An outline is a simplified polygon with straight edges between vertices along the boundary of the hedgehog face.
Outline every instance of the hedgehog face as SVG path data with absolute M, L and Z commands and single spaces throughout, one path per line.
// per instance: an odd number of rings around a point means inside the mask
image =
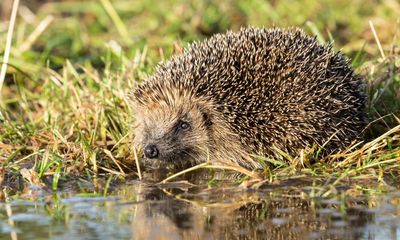
M 204 161 L 207 156 L 206 152 L 210 141 L 208 130 L 211 124 L 209 114 L 199 107 L 194 100 L 180 97 L 174 101 L 163 101 L 159 99 L 155 102 L 148 102 L 145 104 L 139 104 L 135 106 L 136 110 L 135 116 L 137 125 L 135 132 L 135 144 L 142 149 L 145 165 L 152 167 L 170 166 L 183 168 Z

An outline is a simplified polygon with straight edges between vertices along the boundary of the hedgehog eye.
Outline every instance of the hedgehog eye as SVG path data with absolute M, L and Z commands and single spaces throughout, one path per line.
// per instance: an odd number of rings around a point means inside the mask
M 184 121 L 179 121 L 177 127 L 179 130 L 185 130 L 189 128 L 190 126 L 188 122 Z

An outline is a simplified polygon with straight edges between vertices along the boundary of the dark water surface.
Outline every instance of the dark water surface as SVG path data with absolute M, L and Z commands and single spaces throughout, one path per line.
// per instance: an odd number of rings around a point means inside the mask
M 40 194 L 35 198 L 20 198 L 0 204 L 0 239 L 400 239 L 400 191 L 395 188 L 384 193 L 364 190 L 355 188 L 356 194 L 343 190 L 314 187 L 312 182 L 294 180 L 289 182 L 271 185 L 259 190 L 249 190 L 230 185 L 216 187 L 193 185 L 186 183 L 174 183 L 162 186 L 133 181 L 114 188 L 106 197 L 77 194 L 70 192 L 61 192 L 52 195 Z

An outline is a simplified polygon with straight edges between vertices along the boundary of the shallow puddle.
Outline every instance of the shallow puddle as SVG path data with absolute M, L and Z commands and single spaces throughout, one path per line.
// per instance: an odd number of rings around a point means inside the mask
M 372 195 L 368 194 L 346 195 L 341 193 L 321 195 L 316 194 L 320 189 L 296 180 L 285 184 L 271 185 L 259 190 L 248 190 L 230 185 L 214 187 L 194 185 L 185 182 L 162 185 L 145 184 L 135 180 L 115 188 L 106 197 L 82 195 L 70 193 L 62 193 L 51 195 L 44 194 L 37 196 L 35 200 L 21 198 L 0 205 L 0 239 L 170 239 L 400 239 L 400 191 L 396 190 Z

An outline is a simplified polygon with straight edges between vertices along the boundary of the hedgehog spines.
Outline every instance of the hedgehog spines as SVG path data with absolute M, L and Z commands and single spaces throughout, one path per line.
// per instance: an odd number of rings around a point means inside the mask
M 229 31 L 225 34 L 218 34 L 205 41 L 192 44 L 180 55 L 174 57 L 169 61 L 160 64 L 155 74 L 140 86 L 134 93 L 138 104 L 147 111 L 147 115 L 137 112 L 136 118 L 148 125 L 160 124 L 167 128 L 174 127 L 168 114 L 160 114 L 167 118 L 163 120 L 153 118 L 153 123 L 145 122 L 155 108 L 159 115 L 162 110 L 176 112 L 174 119 L 190 116 L 190 109 L 204 117 L 200 119 L 189 119 L 197 126 L 204 126 L 196 121 L 209 121 L 213 126 L 192 128 L 192 134 L 199 134 L 204 141 L 195 143 L 210 150 L 211 154 L 218 155 L 219 161 L 228 161 L 256 167 L 256 163 L 243 155 L 248 154 L 273 155 L 276 147 L 291 154 L 298 154 L 300 150 L 315 145 L 324 146 L 326 152 L 342 149 L 355 140 L 360 139 L 360 132 L 365 125 L 364 98 L 361 80 L 348 65 L 348 60 L 339 53 L 333 53 L 331 45 L 320 45 L 315 38 L 306 36 L 301 30 L 293 29 L 285 31 L 277 28 L 271 29 L 243 28 L 237 33 Z M 155 134 L 151 128 L 143 127 L 137 131 L 137 135 L 146 134 L 151 138 L 156 135 L 160 138 L 156 141 L 162 141 L 162 134 Z M 173 136 L 163 140 L 173 145 L 174 139 L 184 145 L 187 132 L 175 138 Z M 204 154 L 190 152 L 189 157 L 198 157 L 200 161 L 204 161 Z M 185 112 L 176 109 L 187 105 Z M 231 147 L 223 141 L 231 141 Z M 166 129 L 163 134 L 170 134 Z M 223 160 L 225 154 L 227 160 Z

